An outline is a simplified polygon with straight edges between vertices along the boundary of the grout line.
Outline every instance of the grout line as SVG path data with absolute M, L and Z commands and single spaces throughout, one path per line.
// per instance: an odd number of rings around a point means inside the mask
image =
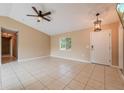
M 77 76 L 75 76 L 69 83 L 67 83 L 63 89 L 67 87 L 72 81 L 73 80 L 75 80 L 73 79 Z M 81 69 L 79 73 L 76 73 L 78 74 L 82 71 Z M 85 67 L 83 69 L 87 67 L 85 65 Z M 78 80 L 78 82 L 79 82 L 79 81 Z
M 44 85 L 44 83 L 42 83 L 42 81 L 36 77 L 35 77 L 35 75 L 31 73 L 31 71 L 29 69 L 26 69 L 26 67 L 29 66 L 27 64 L 26 65 L 24 64 L 24 65 L 21 65 L 17 63 L 17 65 L 21 66 L 23 70 L 24 69 L 24 71 L 25 71 L 30 74 L 34 78 L 39 81 L 40 84 L 42 84 L 45 88 L 50 89 L 46 85 Z M 64 85 L 64 87 L 62 89 L 65 89 L 75 79 L 76 76 L 81 73 L 85 68 L 88 67 L 88 64 L 83 67 L 83 69 L 80 69 L 80 71 L 76 74 L 74 76 L 72 76 L 71 80 L 68 83 Z M 98 66 L 95 64 L 93 65 L 92 71 L 90 73 L 88 77 L 88 79 L 84 85 L 83 89 L 86 89 L 86 87 L 87 87 L 89 80 L 91 80 L 93 74 L 95 71 L 96 66 Z M 18 79 L 21 85 L 23 87 L 24 90 L 25 88 L 19 77 L 17 74 L 16 69 L 14 69 L 14 66 L 15 64 L 13 65 L 13 64 L 8 64 L 8 66 L 10 66 L 11 69 L 12 69 L 13 72 L 13 71 L 17 79 Z M 103 73 L 104 74 L 104 90 L 106 89 L 106 71 L 108 70 L 106 69 L 107 66 L 102 65 L 104 66 L 104 73 Z M 2 85 L 2 75 L 0 74 L 1 75 L 1 89 L 2 89 L 3 85 Z M 73 66 L 75 68 L 77 65 L 74 64 L 74 66 Z M 70 70 L 69 71 L 67 71 L 67 73 L 70 72 Z M 59 79 L 56 79 L 56 80 L 59 80 Z M 80 81 L 77 81 L 80 82 Z M 37 64 L 37 63 L 36 63 Z M 82 67 L 81 67 L 82 68 Z M 2 71 L 1 71 L 2 72 Z M 73 72 L 74 73 L 74 72 Z M 33 84 L 33 83 L 32 83 Z M 71 89 L 71 88 L 70 89 Z
M 123 80 L 124 83 L 124 76 L 122 71 L 118 69 L 117 71 L 120 79 Z
M 14 70 L 12 66 L 12 64 L 10 64 L 11 69 L 12 69 L 16 76 L 23 88 L 25 91 L 25 86 L 24 88 L 23 84 L 19 78 L 17 74 Z
M 63 91 L 72 81 L 73 79 L 74 81 L 74 79 L 76 76 L 72 78 L 72 80 L 66 84 L 64 88 L 63 87 Z M 80 73 L 81 71 L 76 74 L 76 75 Z
M 0 65 L 0 85 L 2 91 L 2 70 L 1 69 L 2 69 Z
M 2 90 L 5 90 L 3 86 L 3 83 L 2 83 L 2 70 L 1 70 L 1 74 L 0 75 L 1 76 L 1 88 Z M 12 68 L 10 67 L 10 68 Z M 10 64 L 9 64 L 10 65 Z M 2 65 L 1 66 L 2 66 Z M 2 69 L 2 68 L 1 69 Z
M 91 73 L 85 86 L 84 85 L 84 89 L 86 89 L 88 83 L 91 78 L 96 66 L 97 65 L 95 65 Z
M 104 67 L 104 91 L 106 89 L 105 82 L 106 75 L 105 77 L 106 74 L 105 73 L 105 65 Z
M 64 88 L 63 86 L 63 90 L 68 86 L 71 81 L 72 83 L 72 81 L 76 76 L 72 78 L 73 79 L 69 81 L 65 86 Z M 82 71 L 80 70 L 76 75 L 80 73 Z M 70 71 L 69 70 L 69 72 L 70 72 Z
M 25 66 L 23 66 L 23 70 L 24 69 L 34 78 L 40 82 L 40 84 L 41 84 L 48 89 L 50 89 L 45 85 L 37 78 L 31 73 L 29 72 L 31 71 L 26 70 Z

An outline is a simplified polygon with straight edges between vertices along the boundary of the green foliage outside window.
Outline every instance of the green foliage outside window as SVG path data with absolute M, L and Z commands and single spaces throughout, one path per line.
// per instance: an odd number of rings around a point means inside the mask
M 64 50 L 70 49 L 71 47 L 71 38 L 62 38 L 60 42 L 60 48 Z

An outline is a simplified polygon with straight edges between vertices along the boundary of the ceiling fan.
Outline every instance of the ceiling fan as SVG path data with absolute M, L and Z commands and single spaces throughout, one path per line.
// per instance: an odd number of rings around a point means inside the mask
M 37 17 L 38 18 L 37 22 L 40 22 L 42 18 L 43 19 L 47 21 L 52 21 L 44 16 L 52 15 L 51 14 L 51 12 L 50 11 L 45 13 L 41 13 L 43 12 L 40 10 L 38 11 L 33 5 L 32 9 L 36 12 L 37 15 L 28 15 L 26 16 Z

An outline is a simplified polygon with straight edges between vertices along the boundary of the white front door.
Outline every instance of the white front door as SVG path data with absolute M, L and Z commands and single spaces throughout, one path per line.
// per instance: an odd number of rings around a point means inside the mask
M 111 59 L 112 61 L 111 56 L 111 31 L 101 31 L 97 32 L 91 32 L 91 62 L 94 63 L 102 64 L 106 65 L 110 65 L 111 63 Z

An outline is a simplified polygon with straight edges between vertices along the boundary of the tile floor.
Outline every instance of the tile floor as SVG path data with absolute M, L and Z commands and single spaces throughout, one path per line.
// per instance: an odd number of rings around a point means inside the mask
M 104 90 L 102 89 L 108 90 L 112 89 L 113 90 L 120 90 L 124 89 L 124 82 L 122 78 L 120 76 L 117 69 L 107 66 L 100 65 L 94 64 L 83 63 L 69 60 L 60 59 L 56 58 L 49 57 L 47 58 L 39 59 L 30 61 L 22 62 L 15 62 L 4 64 L 1 67 L 1 80 L 0 85 L 1 83 L 0 89 L 7 90 Z

